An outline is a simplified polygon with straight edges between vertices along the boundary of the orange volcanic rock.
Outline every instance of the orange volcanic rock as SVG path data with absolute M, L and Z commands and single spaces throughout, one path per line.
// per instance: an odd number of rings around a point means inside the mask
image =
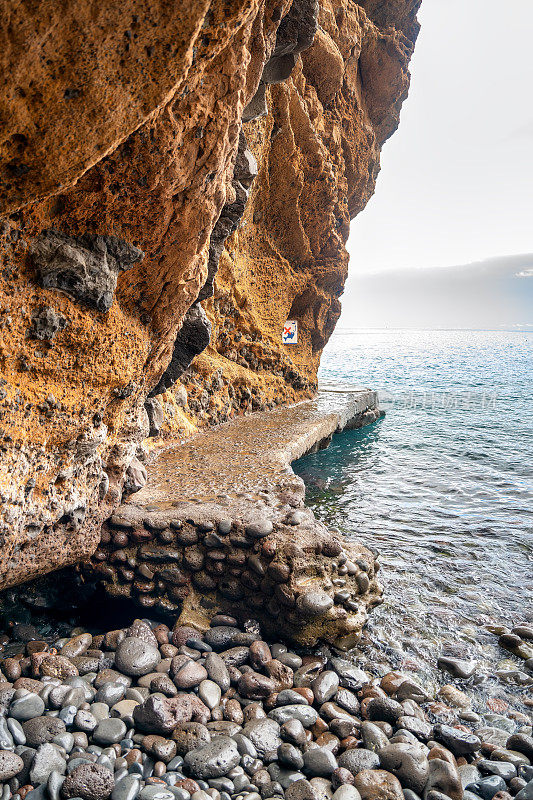
M 260 168 L 239 230 L 229 239 L 221 258 L 213 299 L 204 304 L 212 324 L 211 343 L 182 380 L 187 391 L 189 416 L 195 424 L 207 424 L 231 418 L 234 414 L 313 396 L 321 353 L 341 313 L 340 299 L 348 271 L 348 255 L 345 247 L 350 219 L 362 210 L 374 192 L 381 147 L 398 125 L 401 105 L 408 92 L 409 78 L 407 67 L 418 28 L 414 15 L 420 3 L 396 1 L 394 14 L 382 12 L 387 4 L 379 3 L 379 28 L 359 4 L 337 5 L 325 0 L 320 5 L 319 26 L 312 47 L 304 52 L 288 80 L 269 89 L 269 115 L 244 125 L 246 136 Z M 299 323 L 298 345 L 280 345 L 283 322 L 294 319 Z M 175 412 L 171 398 L 166 397 L 171 431 L 173 414 L 182 425 L 182 415 Z M 179 403 L 184 403 L 185 394 L 181 386 L 178 396 Z
M 181 435 L 240 413 L 313 395 L 320 354 L 338 318 L 348 259 L 345 246 L 350 219 L 363 208 L 374 190 L 381 144 L 394 131 L 409 82 L 407 67 L 416 35 L 416 1 L 398 0 L 391 4 L 321 0 L 318 15 L 314 0 L 189 1 L 185 6 L 164 0 L 98 3 L 91 0 L 34 3 L 9 0 L 0 25 L 0 266 L 0 587 L 12 585 L 89 556 L 97 547 L 101 523 L 119 503 L 123 492 L 139 489 L 146 479 L 141 444 L 148 434 Z M 299 344 L 282 346 L 280 332 L 286 319 L 299 321 Z M 199 355 L 211 326 L 211 344 Z

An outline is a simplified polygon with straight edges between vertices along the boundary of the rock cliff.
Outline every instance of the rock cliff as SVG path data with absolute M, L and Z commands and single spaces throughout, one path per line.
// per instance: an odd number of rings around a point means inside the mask
M 38 4 L 8 0 L 0 27 L 0 425 L 0 588 L 12 585 L 90 556 L 98 545 L 101 525 L 124 496 L 141 488 L 147 478 L 143 461 L 148 447 L 239 414 L 313 396 L 320 354 L 338 318 L 348 259 L 345 247 L 350 219 L 364 207 L 374 189 L 382 143 L 394 132 L 409 83 L 408 63 L 417 33 L 417 0 L 338 0 L 188 0 L 185 7 L 168 0 L 99 3 L 95 0 L 45 0 Z M 281 329 L 286 319 L 299 320 L 298 345 L 281 345 Z

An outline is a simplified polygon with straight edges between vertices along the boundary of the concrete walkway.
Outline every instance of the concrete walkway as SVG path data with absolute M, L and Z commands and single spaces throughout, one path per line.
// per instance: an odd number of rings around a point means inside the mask
M 334 641 L 338 646 L 350 646 L 358 639 L 368 609 L 380 601 L 381 590 L 376 578 L 378 567 L 371 551 L 352 541 L 342 541 L 325 527 L 304 504 L 305 486 L 291 468 L 291 462 L 314 449 L 326 446 L 336 431 L 372 423 L 380 416 L 376 394 L 368 389 L 323 390 L 315 400 L 244 417 L 200 433 L 190 440 L 159 452 L 147 466 L 149 478 L 144 488 L 121 505 L 103 527 L 102 541 L 88 569 L 97 572 L 110 595 L 135 598 L 143 607 L 181 613 L 180 619 L 201 628 L 208 624 L 209 617 L 221 611 L 246 618 L 251 615 L 261 620 L 265 630 L 283 629 L 283 635 L 306 645 L 322 640 Z
M 130 500 L 136 506 L 158 504 L 160 509 L 168 508 L 178 501 L 211 501 L 221 494 L 233 497 L 243 492 L 252 493 L 265 490 L 265 483 L 276 482 L 287 470 L 292 462 L 327 441 L 336 431 L 369 424 L 378 418 L 376 392 L 364 388 L 327 389 L 321 391 L 316 399 L 272 411 L 254 413 L 202 432 L 186 442 L 160 451 L 147 466 L 149 477 L 146 486 Z

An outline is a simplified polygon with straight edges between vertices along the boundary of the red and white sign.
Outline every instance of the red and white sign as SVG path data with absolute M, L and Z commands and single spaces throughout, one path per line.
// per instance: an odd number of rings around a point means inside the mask
M 297 321 L 286 321 L 284 325 L 282 336 L 282 342 L 285 344 L 296 344 L 298 339 L 298 325 Z

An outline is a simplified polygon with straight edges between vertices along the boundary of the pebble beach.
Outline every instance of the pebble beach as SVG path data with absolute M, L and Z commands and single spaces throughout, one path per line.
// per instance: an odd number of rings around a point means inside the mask
M 173 627 L 151 619 L 132 619 L 130 626 L 94 635 L 77 627 L 64 636 L 43 639 L 32 624 L 15 623 L 2 637 L 0 688 L 0 762 L 1 800 L 137 800 L 389 800 L 531 800 L 533 796 L 533 740 L 530 716 L 517 711 L 492 716 L 491 725 L 477 713 L 459 683 L 475 666 L 450 657 L 439 665 L 449 679 L 433 697 L 410 674 L 392 671 L 380 676 L 360 667 L 356 658 L 326 646 L 299 652 L 283 643 L 264 640 L 258 621 L 217 614 L 205 632 L 177 623 Z M 533 628 L 526 625 L 500 635 L 501 645 L 528 655 L 533 644 Z M 531 673 L 531 658 L 524 662 L 524 674 Z

